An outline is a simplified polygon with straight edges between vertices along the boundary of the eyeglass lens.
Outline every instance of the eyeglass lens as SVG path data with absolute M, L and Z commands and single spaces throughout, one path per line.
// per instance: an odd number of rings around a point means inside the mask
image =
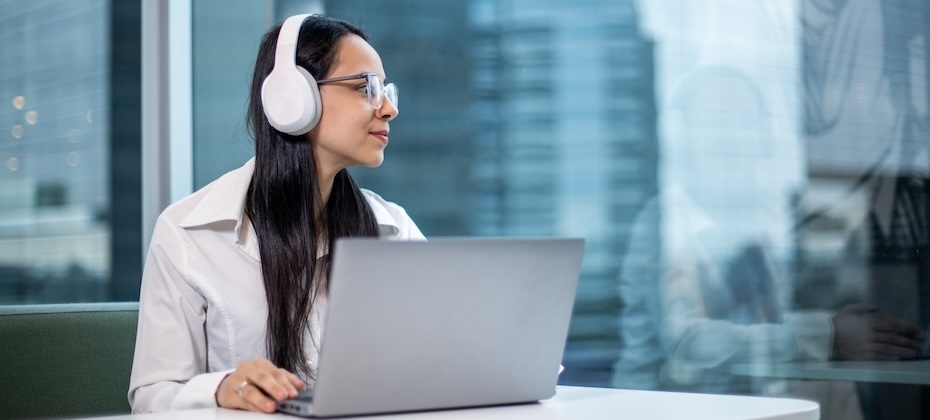
M 374 74 L 369 74 L 367 78 L 369 101 L 374 108 L 381 108 L 385 95 L 396 108 L 398 106 L 397 99 L 397 89 L 395 84 L 390 83 L 385 86 L 380 78 Z

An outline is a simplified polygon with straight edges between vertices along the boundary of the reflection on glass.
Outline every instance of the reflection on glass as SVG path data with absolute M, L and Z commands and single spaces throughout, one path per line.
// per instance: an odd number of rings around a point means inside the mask
M 79 161 L 79 156 L 78 152 L 69 152 L 66 157 L 66 161 L 69 166 L 75 167 L 78 165 Z
M 38 115 L 36 111 L 28 111 L 25 115 L 24 119 L 28 124 L 32 125 L 36 124 L 38 117 Z
M 890 406 L 919 412 L 922 390 L 886 392 L 865 375 L 852 382 L 777 378 L 736 373 L 734 366 L 838 360 L 906 357 L 920 329 L 930 324 L 930 218 L 930 131 L 928 71 L 930 4 L 922 0 L 665 0 L 568 2 L 553 0 L 465 0 L 448 2 L 339 0 L 323 2 L 325 12 L 364 23 L 382 54 L 388 77 L 404 87 L 407 107 L 392 125 L 392 143 L 378 172 L 353 171 L 358 181 L 403 204 L 427 235 L 569 235 L 586 237 L 588 245 L 560 382 L 570 384 L 807 397 L 820 401 L 825 419 L 887 418 Z M 865 351 L 871 340 L 902 339 L 889 349 Z M 277 0 L 278 9 L 294 11 L 303 1 Z M 890 335 L 875 330 L 889 326 L 901 331 Z
M 639 209 L 656 192 L 656 119 L 653 92 L 653 43 L 640 32 L 633 2 L 491 1 L 430 2 L 402 1 L 376 6 L 362 0 L 326 2 L 326 12 L 360 20 L 378 44 L 389 77 L 403 87 L 407 105 L 399 118 L 392 122 L 392 136 L 399 139 L 387 149 L 385 163 L 377 172 L 353 171 L 362 186 L 389 191 L 393 200 L 403 203 L 427 235 L 570 235 L 587 237 L 586 256 L 561 380 L 565 383 L 607 386 L 620 343 L 617 328 L 618 300 L 614 291 L 616 258 L 628 244 L 625 233 Z
M 928 318 L 926 268 L 928 133 L 926 68 L 927 5 L 919 2 L 806 0 L 796 3 L 770 1 L 752 5 L 731 1 L 705 1 L 686 6 L 669 1 L 642 2 L 640 11 L 661 52 L 656 58 L 663 163 L 661 191 L 640 212 L 618 274 L 622 350 L 615 366 L 614 384 L 621 387 L 802 396 L 821 401 L 824 418 L 853 419 L 872 416 L 895 405 L 919 406 L 919 399 L 885 399 L 870 391 L 860 400 L 860 386 L 836 381 L 787 380 L 735 372 L 736 365 L 838 360 L 895 360 L 913 357 Z M 658 226 L 661 247 L 649 247 Z M 872 377 L 865 373 L 856 380 L 870 382 Z
M 67 141 L 74 144 L 78 143 L 80 138 L 80 131 L 76 129 L 69 129 L 67 135 Z
M 5 60 L 0 61 L 0 97 L 11 98 L 11 106 L 0 108 L 0 124 L 11 128 L 11 136 L 0 138 L 0 159 L 6 166 L 0 173 L 0 304 L 44 303 L 104 300 L 108 299 L 110 227 L 107 217 L 109 207 L 108 132 L 105 126 L 87 129 L 80 133 L 80 145 L 75 127 L 88 127 L 85 117 L 92 109 L 106 113 L 110 82 L 108 73 L 110 1 L 103 0 L 74 2 L 63 0 L 44 0 L 33 2 L 0 1 L 0 36 L 4 41 L 0 49 Z

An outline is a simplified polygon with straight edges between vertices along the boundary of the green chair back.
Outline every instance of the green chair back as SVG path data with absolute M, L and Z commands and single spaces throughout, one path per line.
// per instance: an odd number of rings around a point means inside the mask
M 135 340 L 138 312 L 138 303 L 91 303 L 44 305 L 0 306 L 0 405 L 0 418 L 65 417 L 130 413 L 127 397 Z

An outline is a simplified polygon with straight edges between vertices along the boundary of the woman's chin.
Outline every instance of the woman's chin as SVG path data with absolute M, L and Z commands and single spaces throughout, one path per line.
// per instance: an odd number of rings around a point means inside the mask
M 360 163 L 359 166 L 361 166 L 369 168 L 376 168 L 380 166 L 381 166 L 384 161 L 384 157 L 381 153 L 380 156 L 371 159 Z

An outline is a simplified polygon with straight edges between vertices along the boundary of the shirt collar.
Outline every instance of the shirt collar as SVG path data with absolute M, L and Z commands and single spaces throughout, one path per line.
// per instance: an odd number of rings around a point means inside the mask
M 250 240 L 254 232 L 244 213 L 245 198 L 254 172 L 255 159 L 253 157 L 240 168 L 227 173 L 211 183 L 203 198 L 181 222 L 179 227 L 190 228 L 223 221 L 236 221 L 235 232 L 238 244 L 244 247 L 250 255 L 257 254 L 257 241 Z M 372 210 L 379 228 L 379 232 L 382 237 L 396 235 L 400 230 L 398 223 L 381 201 L 377 199 L 377 195 L 366 190 L 362 190 L 367 202 Z
M 236 233 L 239 233 L 243 219 L 245 199 L 254 170 L 254 157 L 240 168 L 229 172 L 210 184 L 209 189 L 205 194 L 203 198 L 181 222 L 179 227 L 186 228 L 201 226 L 222 221 L 237 221 Z

